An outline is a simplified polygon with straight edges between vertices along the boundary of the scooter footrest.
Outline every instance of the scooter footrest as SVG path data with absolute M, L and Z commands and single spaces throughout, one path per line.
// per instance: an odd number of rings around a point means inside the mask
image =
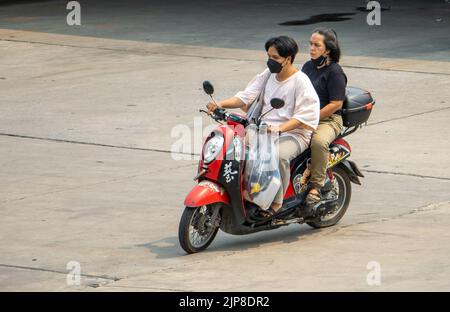
M 303 200 L 303 196 L 299 195 L 296 195 L 292 197 L 283 202 L 283 210 L 288 210 L 292 208 L 295 208 L 302 204 Z

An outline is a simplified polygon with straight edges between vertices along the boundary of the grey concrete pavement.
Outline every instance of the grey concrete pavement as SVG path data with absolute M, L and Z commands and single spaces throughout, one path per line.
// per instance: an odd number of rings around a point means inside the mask
M 202 80 L 209 79 L 215 84 L 218 98 L 232 95 L 246 84 L 253 75 L 264 68 L 265 54 L 256 51 L 125 41 L 6 30 L 0 30 L 0 83 L 2 95 L 0 117 L 0 289 L 9 291 L 26 290 L 108 291 L 123 290 L 162 291 L 229 290 L 275 290 L 286 291 L 309 290 L 450 290 L 448 257 L 449 249 L 450 168 L 447 164 L 449 149 L 448 141 L 450 109 L 450 62 L 365 58 L 370 68 L 361 68 L 361 56 L 346 57 L 344 65 L 351 84 L 372 90 L 377 102 L 369 125 L 348 138 L 353 150 L 352 158 L 366 173 L 362 186 L 354 186 L 352 202 L 347 215 L 336 227 L 319 231 L 296 225 L 274 231 L 239 237 L 220 233 L 206 252 L 186 257 L 177 242 L 177 229 L 184 197 L 193 185 L 196 164 L 195 160 L 175 161 L 168 152 L 176 138 L 170 137 L 173 127 L 183 123 L 192 129 L 197 110 L 208 101 L 200 89 Z M 82 286 L 66 285 L 66 264 L 73 259 L 81 264 Z M 379 261 L 382 272 L 382 285 L 374 287 L 366 284 L 367 264 L 371 261 Z M 240 274 L 233 275 L 225 269 L 236 269 Z M 300 55 L 298 63 L 307 57 Z

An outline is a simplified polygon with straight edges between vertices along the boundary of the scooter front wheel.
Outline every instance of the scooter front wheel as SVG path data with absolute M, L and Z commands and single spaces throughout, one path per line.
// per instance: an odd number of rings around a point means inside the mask
M 210 245 L 218 232 L 220 220 L 220 214 L 215 210 L 220 208 L 216 207 L 215 209 L 210 205 L 205 205 L 200 207 L 186 207 L 181 218 L 179 226 L 179 232 L 178 234 L 181 247 L 189 254 L 198 252 L 204 250 Z

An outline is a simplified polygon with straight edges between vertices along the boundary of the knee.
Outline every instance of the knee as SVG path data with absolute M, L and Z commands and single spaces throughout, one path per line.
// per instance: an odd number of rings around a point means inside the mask
M 329 142 L 321 137 L 320 135 L 316 133 L 316 134 L 313 135 L 311 142 L 311 149 L 314 150 L 328 150 Z

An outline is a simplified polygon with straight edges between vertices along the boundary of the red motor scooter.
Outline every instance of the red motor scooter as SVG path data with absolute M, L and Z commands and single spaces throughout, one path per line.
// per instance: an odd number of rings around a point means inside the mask
M 204 143 L 198 167 L 198 173 L 194 180 L 198 180 L 198 184 L 188 194 L 184 203 L 185 207 L 179 226 L 179 241 L 182 248 L 188 253 L 194 253 L 206 249 L 214 239 L 219 228 L 226 233 L 239 235 L 253 233 L 264 230 L 269 230 L 295 223 L 305 223 L 317 229 L 334 225 L 343 217 L 349 205 L 351 197 L 351 182 L 361 185 L 358 177 L 363 177 L 356 164 L 348 159 L 351 153 L 351 148 L 343 138 L 357 130 L 362 123 L 366 122 L 375 103 L 370 93 L 359 88 L 347 87 L 342 113 L 345 130 L 329 147 L 330 153 L 325 185 L 321 190 L 323 200 L 311 208 L 303 204 L 309 188 L 309 166 L 311 151 L 308 149 L 291 161 L 291 182 L 285 194 L 282 208 L 274 216 L 262 218 L 258 212 L 260 208 L 252 202 L 246 201 L 243 195 L 244 171 L 247 157 L 244 144 L 245 128 L 250 124 L 246 117 L 235 113 L 229 113 L 219 107 L 212 114 L 200 109 L 219 122 L 224 122 L 209 134 Z M 203 84 L 204 91 L 212 97 L 215 88 L 206 80 Z M 272 110 L 283 106 L 284 102 L 279 99 L 271 99 Z M 261 116 L 256 122 L 257 127 L 261 122 Z

